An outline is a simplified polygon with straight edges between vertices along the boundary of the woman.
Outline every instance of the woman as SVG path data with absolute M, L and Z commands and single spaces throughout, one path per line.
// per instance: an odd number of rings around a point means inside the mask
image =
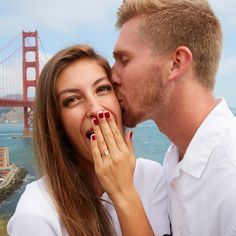
M 35 124 L 34 135 L 34 142 L 42 178 L 28 185 L 19 202 L 15 213 L 8 223 L 8 234 L 13 235 L 44 235 L 48 236 L 55 235 L 85 236 L 96 235 L 102 236 L 111 235 L 128 235 L 132 233 L 146 235 L 162 235 L 169 232 L 166 204 L 166 195 L 161 167 L 156 163 L 141 159 L 135 163 L 135 158 L 133 153 L 130 132 L 126 137 L 126 144 L 122 138 L 123 130 L 120 107 L 110 80 L 111 73 L 109 65 L 105 59 L 95 53 L 90 47 L 83 45 L 76 45 L 59 52 L 47 63 L 41 73 L 37 87 L 34 120 Z M 136 208 L 132 209 L 125 209 L 125 202 L 134 198 Z M 138 225 L 132 230 L 135 221 L 136 215 Z

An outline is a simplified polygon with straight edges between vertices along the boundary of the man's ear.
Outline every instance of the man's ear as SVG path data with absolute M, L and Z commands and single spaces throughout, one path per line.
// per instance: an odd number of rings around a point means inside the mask
M 176 49 L 172 55 L 172 63 L 170 69 L 169 80 L 174 80 L 179 78 L 183 76 L 186 72 L 192 65 L 192 54 L 190 50 L 186 47 L 185 46 L 181 46 L 177 48 Z

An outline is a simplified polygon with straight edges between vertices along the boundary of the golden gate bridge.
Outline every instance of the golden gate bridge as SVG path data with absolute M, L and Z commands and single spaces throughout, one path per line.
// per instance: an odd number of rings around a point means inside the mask
M 0 107 L 22 107 L 24 111 L 24 125 L 23 136 L 30 136 L 33 123 L 34 94 L 37 81 L 39 77 L 40 67 L 46 62 L 47 58 L 47 54 L 37 31 L 31 32 L 32 31 L 27 32 L 23 31 L 10 41 L 3 47 L 0 46 Z M 39 57 L 39 47 L 40 45 L 45 54 L 46 60 L 42 61 Z M 21 94 L 17 96 L 16 98 L 16 94 Z

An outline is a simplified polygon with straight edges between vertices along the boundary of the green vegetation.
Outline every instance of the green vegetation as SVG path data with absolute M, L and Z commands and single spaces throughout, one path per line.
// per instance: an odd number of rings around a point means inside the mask
M 0 199 L 0 203 L 4 200 L 5 200 L 11 196 L 22 184 L 24 178 L 28 172 L 27 170 L 21 167 L 19 167 L 19 169 L 15 175 L 13 179 L 9 185 L 1 189 Z M 1 233 L 0 235 L 1 236 Z
M 7 236 L 7 232 L 6 229 L 7 223 L 9 219 L 8 217 L 4 216 L 0 216 L 0 235 L 3 236 Z

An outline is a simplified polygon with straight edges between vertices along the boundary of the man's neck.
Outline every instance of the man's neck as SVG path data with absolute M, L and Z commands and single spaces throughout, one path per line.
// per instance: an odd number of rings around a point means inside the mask
M 167 113 L 157 116 L 154 120 L 162 133 L 164 133 L 177 147 L 181 155 L 179 159 L 183 158 L 184 154 L 194 135 L 199 127 L 208 115 L 217 104 L 217 101 L 209 91 L 199 90 L 200 91 L 188 91 L 184 93 L 180 94 L 175 94 L 175 98 L 167 106 L 168 109 L 163 109 L 163 113 Z

